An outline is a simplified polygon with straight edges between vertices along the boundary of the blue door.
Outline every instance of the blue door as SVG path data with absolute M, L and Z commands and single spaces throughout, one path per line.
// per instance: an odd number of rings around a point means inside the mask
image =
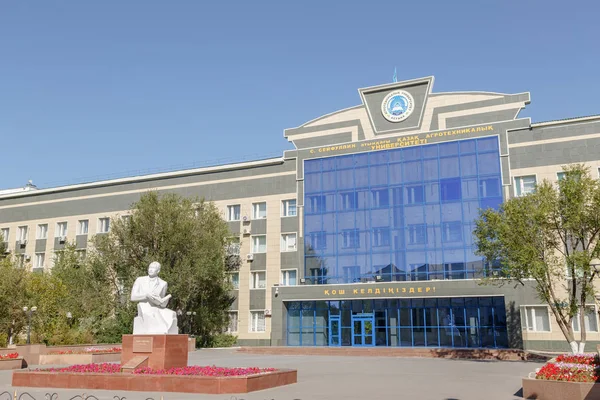
M 332 315 L 329 319 L 329 346 L 341 346 L 341 336 L 340 315 Z
M 375 343 L 374 338 L 374 313 L 363 313 L 361 314 L 356 314 L 352 316 L 352 329 L 353 337 L 352 346 L 374 346 Z

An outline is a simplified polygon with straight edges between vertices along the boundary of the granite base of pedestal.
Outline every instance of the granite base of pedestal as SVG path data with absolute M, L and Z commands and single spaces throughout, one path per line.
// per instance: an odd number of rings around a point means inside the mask
M 122 342 L 121 365 L 125 365 L 131 360 L 135 358 L 138 360 L 142 357 L 147 357 L 147 362 L 143 365 L 154 369 L 165 369 L 188 366 L 188 335 L 152 335 L 122 335 Z

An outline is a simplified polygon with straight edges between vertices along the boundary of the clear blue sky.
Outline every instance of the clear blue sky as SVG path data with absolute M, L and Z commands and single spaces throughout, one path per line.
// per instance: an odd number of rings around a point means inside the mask
M 435 92 L 479 90 L 505 92 L 531 91 L 532 103 L 523 115 L 539 121 L 600 113 L 600 54 L 598 50 L 600 5 L 592 1 L 347 1 L 135 1 L 97 1 L 4 1 L 0 6 L 0 131 L 3 169 L 0 188 L 23 186 L 29 178 L 42 187 L 89 177 L 217 160 L 280 154 L 292 146 L 282 137 L 283 130 L 336 110 L 359 104 L 358 88 L 391 82 L 395 65 L 399 80 L 435 75 Z

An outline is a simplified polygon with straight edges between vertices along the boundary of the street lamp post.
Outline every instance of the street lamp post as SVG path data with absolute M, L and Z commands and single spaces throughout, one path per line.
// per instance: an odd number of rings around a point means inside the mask
M 186 314 L 188 317 L 188 334 L 191 334 L 191 330 L 192 320 L 191 315 L 192 317 L 192 313 L 191 311 L 187 311 Z
M 32 314 L 36 312 L 38 307 L 34 306 L 30 308 L 24 305 L 23 310 L 27 315 L 28 317 L 27 337 L 27 342 L 26 342 L 29 346 L 30 342 L 31 322 Z
M 68 321 L 69 328 L 73 327 L 72 326 L 72 319 L 73 317 L 71 312 L 67 312 L 66 315 L 66 317 Z

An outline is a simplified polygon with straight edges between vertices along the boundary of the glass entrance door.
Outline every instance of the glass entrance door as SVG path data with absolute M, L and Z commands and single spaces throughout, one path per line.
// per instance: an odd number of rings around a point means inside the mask
M 334 316 L 330 316 L 329 321 L 329 346 L 341 346 L 341 329 L 340 318 L 339 314 Z
M 361 314 L 356 314 L 352 316 L 352 321 L 353 339 L 352 346 L 374 346 L 375 343 L 374 338 L 374 317 L 373 313 L 365 313 Z

